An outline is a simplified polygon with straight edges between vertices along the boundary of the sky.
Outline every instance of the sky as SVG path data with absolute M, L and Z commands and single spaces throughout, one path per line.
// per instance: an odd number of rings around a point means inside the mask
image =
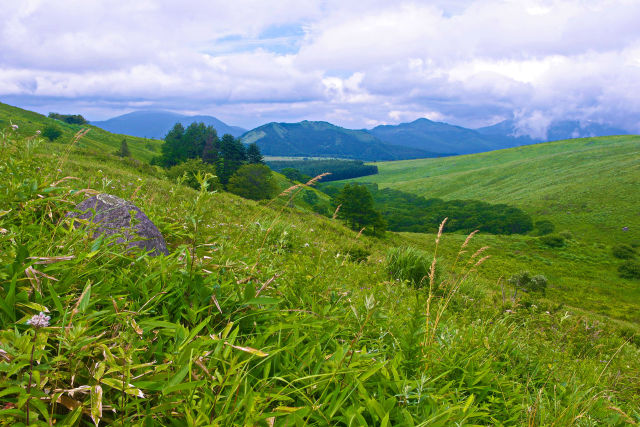
M 640 0 L 455 0 L 411 1 L 365 0 L 222 0 L 91 0 L 0 0 L 0 101 L 46 114 L 50 112 L 81 114 L 94 121 L 137 110 L 162 109 L 183 113 L 213 115 L 229 124 L 250 129 L 271 121 L 323 120 L 353 129 L 412 121 L 421 117 L 474 128 L 513 118 L 523 133 L 542 137 L 551 122 L 564 119 L 604 123 L 640 134 Z

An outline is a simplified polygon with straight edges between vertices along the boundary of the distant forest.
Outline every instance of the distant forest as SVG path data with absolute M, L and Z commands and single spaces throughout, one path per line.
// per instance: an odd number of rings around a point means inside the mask
M 323 173 L 327 172 L 332 173 L 321 180 L 324 182 L 342 180 L 378 174 L 378 167 L 374 165 L 366 165 L 363 161 L 357 160 L 340 160 L 336 159 L 308 160 L 300 160 L 273 161 L 267 160 L 266 162 L 268 166 L 275 171 L 281 172 L 285 169 L 295 169 L 305 176 L 314 177 Z
M 372 195 L 376 209 L 380 211 L 390 230 L 400 232 L 411 232 L 432 233 L 437 231 L 439 225 L 445 217 L 449 218 L 445 231 L 452 232 L 458 231 L 468 233 L 475 230 L 493 234 L 523 234 L 533 230 L 533 222 L 530 215 L 518 208 L 504 204 L 492 204 L 476 200 L 455 200 L 447 201 L 436 198 L 427 199 L 423 197 L 389 188 L 379 189 L 377 184 L 365 184 Z M 338 195 L 344 185 L 336 184 L 324 184 L 319 189 L 332 196 Z

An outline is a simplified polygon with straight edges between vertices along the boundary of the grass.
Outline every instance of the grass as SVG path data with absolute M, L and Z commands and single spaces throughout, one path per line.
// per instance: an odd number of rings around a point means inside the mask
M 88 133 L 79 141 L 78 147 L 102 153 L 112 153 L 119 149 L 122 139 L 126 139 L 133 158 L 141 161 L 148 162 L 155 156 L 159 154 L 162 141 L 124 135 L 113 134 L 102 129 L 91 125 L 75 125 L 52 119 L 37 113 L 0 103 L 0 129 L 8 129 L 10 123 L 18 124 L 18 134 L 27 137 L 35 134 L 37 130 L 42 131 L 46 125 L 57 126 L 63 133 L 58 141 L 70 141 L 77 132 L 82 129 L 89 129 Z
M 596 317 L 528 296 L 512 300 L 494 291 L 492 269 L 510 255 L 497 236 L 495 249 L 482 249 L 481 236 L 442 235 L 436 252 L 432 236 L 390 234 L 382 240 L 355 233 L 336 221 L 288 207 L 289 193 L 279 202 L 254 203 L 226 193 L 199 192 L 164 179 L 158 171 L 72 145 L 69 138 L 55 145 L 6 130 L 0 140 L 0 425 L 89 425 L 97 423 L 119 425 L 470 425 L 622 425 L 640 422 L 639 342 L 633 333 Z M 88 238 L 81 229 L 68 228 L 65 213 L 93 191 L 105 191 L 135 202 L 161 229 L 172 254 L 155 258 L 122 251 L 120 246 Z M 385 270 L 388 249 L 409 244 L 426 247 L 446 265 L 442 282 L 418 289 L 391 278 Z M 25 322 L 43 310 L 51 317 L 49 326 L 37 330 Z M 356 248 L 369 256 L 356 262 L 349 254 Z M 479 265 L 479 252 L 494 255 Z M 435 285 L 448 290 L 440 295 L 429 291 Z
M 552 142 L 485 153 L 444 158 L 377 163 L 380 174 L 357 179 L 425 196 L 447 199 L 474 199 L 517 206 L 531 215 L 535 221 L 547 219 L 554 223 L 557 231 L 568 235 L 567 244 L 561 248 L 549 248 L 533 236 L 479 236 L 477 240 L 494 248 L 500 248 L 500 260 L 493 263 L 489 276 L 493 281 L 526 270 L 547 276 L 552 286 L 548 296 L 554 301 L 608 316 L 638 325 L 640 321 L 640 282 L 619 277 L 617 270 L 621 262 L 610 254 L 613 246 L 640 242 L 638 211 L 640 195 L 636 189 L 640 183 L 640 136 L 617 136 Z M 424 237 L 416 236 L 417 240 L 424 242 Z

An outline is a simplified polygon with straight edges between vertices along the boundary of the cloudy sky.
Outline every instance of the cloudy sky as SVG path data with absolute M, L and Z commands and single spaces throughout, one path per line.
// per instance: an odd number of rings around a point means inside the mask
M 171 0 L 0 0 L 0 101 L 41 112 L 80 113 L 93 121 L 140 109 L 166 109 L 184 113 L 212 114 L 228 123 L 249 128 L 271 121 L 326 120 L 352 129 L 410 121 L 423 117 L 475 128 L 512 117 L 532 132 L 544 132 L 546 125 L 556 118 L 603 122 L 640 134 L 640 0 L 474 0 L 395 1 L 381 0 L 183 0 L 179 2 Z

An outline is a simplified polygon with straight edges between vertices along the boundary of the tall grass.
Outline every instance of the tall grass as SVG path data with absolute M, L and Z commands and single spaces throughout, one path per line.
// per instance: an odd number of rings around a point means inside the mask
M 5 131 L 0 154 L 0 425 L 24 425 L 27 421 L 33 425 L 425 425 L 612 425 L 639 421 L 638 348 L 617 336 L 609 326 L 539 301 L 516 301 L 508 313 L 493 303 L 494 293 L 478 285 L 475 268 L 485 259 L 484 250 L 468 239 L 439 278 L 436 272 L 448 242 L 445 235 L 438 236 L 438 252 L 427 258 L 429 289 L 390 279 L 384 261 L 390 245 L 399 246 L 397 235 L 381 241 L 349 230 L 334 221 L 275 204 L 267 206 L 220 193 L 200 192 L 141 173 L 114 158 L 95 158 L 74 149 L 60 166 L 35 138 L 25 150 L 26 139 Z M 68 225 L 64 214 L 100 183 L 94 178 L 99 168 L 109 183 L 104 189 L 135 202 L 162 229 L 172 254 L 152 257 L 126 251 L 108 241 L 94 240 Z M 345 262 L 344 255 L 356 240 L 371 253 L 365 261 Z M 51 317 L 49 325 L 36 330 L 26 322 L 41 311 Z M 78 179 L 57 180 L 57 174 Z

